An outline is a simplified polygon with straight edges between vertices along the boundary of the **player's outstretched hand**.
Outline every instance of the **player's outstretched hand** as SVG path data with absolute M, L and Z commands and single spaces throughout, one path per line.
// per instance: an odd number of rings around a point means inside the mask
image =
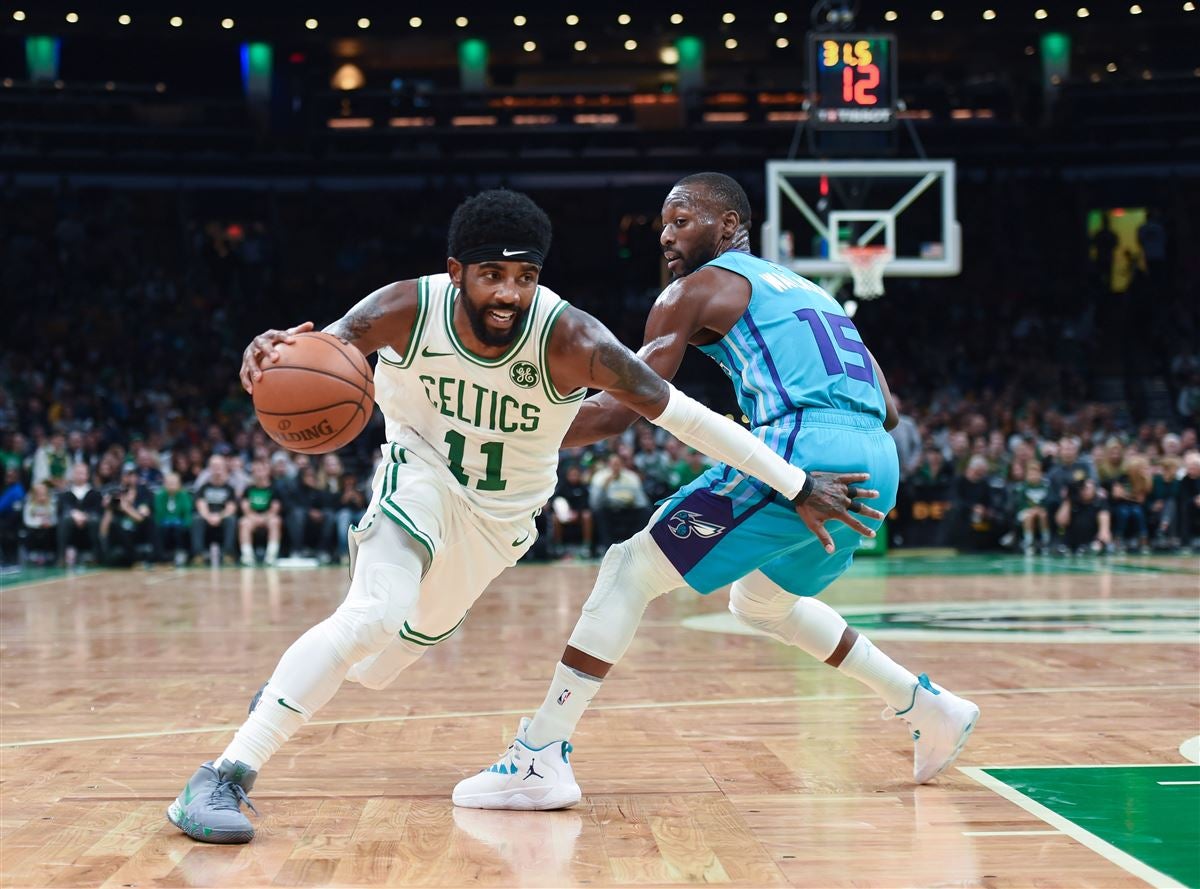
M 313 330 L 313 322 L 303 322 L 303 323 L 285 330 L 268 330 L 254 338 L 244 351 L 240 374 L 242 384 L 247 393 L 253 393 L 253 383 L 261 379 L 261 368 L 268 362 L 278 362 L 279 352 L 274 348 L 277 343 L 293 343 L 295 334 Z
M 813 489 L 803 503 L 794 503 L 795 510 L 813 534 L 819 538 L 827 553 L 835 552 L 835 544 L 824 524 L 834 519 L 842 522 L 863 536 L 874 537 L 875 532 L 856 518 L 854 514 L 883 520 L 884 514 L 866 505 L 863 501 L 877 498 L 880 493 L 876 490 L 864 488 L 858 486 L 869 479 L 869 473 L 837 473 L 810 471 L 809 475 L 814 482 Z

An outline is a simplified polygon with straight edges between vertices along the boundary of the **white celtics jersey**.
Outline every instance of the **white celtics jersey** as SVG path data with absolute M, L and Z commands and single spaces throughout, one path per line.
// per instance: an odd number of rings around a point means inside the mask
M 582 389 L 564 396 L 556 391 L 548 373 L 547 347 L 553 325 L 568 304 L 546 287 L 538 287 L 520 333 L 503 355 L 493 359 L 475 355 L 459 339 L 452 324 L 455 302 L 462 297 L 447 273 L 418 279 L 419 306 L 412 336 L 403 356 L 390 347 L 381 348 L 375 374 L 376 400 L 384 414 L 389 445 L 384 447 L 385 459 L 397 460 L 395 444 L 441 470 L 479 515 L 499 521 L 527 518 L 548 501 L 556 485 L 559 447 L 587 392 Z

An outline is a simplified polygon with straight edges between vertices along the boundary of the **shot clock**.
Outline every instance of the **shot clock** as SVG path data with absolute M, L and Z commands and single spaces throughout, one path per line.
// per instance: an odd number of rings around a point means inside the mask
M 813 127 L 825 129 L 889 129 L 895 126 L 897 96 L 895 35 L 875 33 L 809 33 L 810 86 L 813 93 L 810 122 Z

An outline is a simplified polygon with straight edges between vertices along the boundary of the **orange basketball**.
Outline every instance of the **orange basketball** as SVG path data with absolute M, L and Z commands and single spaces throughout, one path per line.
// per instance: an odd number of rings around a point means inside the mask
M 296 333 L 294 344 L 280 343 L 275 346 L 281 358 L 262 367 L 262 378 L 253 384 L 253 400 L 259 423 L 273 440 L 292 451 L 311 454 L 320 454 L 336 450 L 353 440 L 367 424 L 373 409 L 374 387 L 371 369 L 365 357 L 357 348 L 323 332 Z

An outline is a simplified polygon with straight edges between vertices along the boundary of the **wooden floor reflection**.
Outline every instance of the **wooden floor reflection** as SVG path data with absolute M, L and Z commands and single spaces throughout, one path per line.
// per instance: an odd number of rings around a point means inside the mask
M 453 809 L 448 796 L 456 780 L 490 763 L 508 745 L 519 718 L 536 707 L 597 570 L 589 564 L 511 569 L 480 601 L 459 633 L 381 693 L 350 685 L 265 768 L 253 797 L 261 812 L 256 842 L 244 847 L 199 846 L 166 823 L 163 810 L 198 763 L 219 753 L 286 644 L 336 606 L 344 591 L 343 570 L 160 570 L 86 574 L 3 590 L 0 606 L 0 886 L 641 886 L 722 883 L 745 886 L 1138 886 L 1142 880 L 956 770 L 920 789 L 911 784 L 911 745 L 900 723 L 879 721 L 880 702 L 827 667 L 763 638 L 684 628 L 683 619 L 723 611 L 727 599 L 680 592 L 654 604 L 630 653 L 605 684 L 575 739 L 576 774 L 585 796 L 579 808 L 560 813 L 495 813 Z M 1068 642 L 1072 632 L 1097 632 L 1093 618 L 1047 620 L 1062 641 L 1022 642 L 1014 631 L 981 641 L 939 641 L 936 626 L 920 638 L 876 638 L 896 659 L 979 702 L 982 722 L 960 762 L 965 766 L 1182 762 L 1180 744 L 1199 732 L 1198 647 L 1177 637 L 1196 622 L 1185 615 L 1162 641 Z M 1110 571 L 992 569 L 856 570 L 825 597 L 835 606 L 915 603 L 1146 602 L 1142 628 L 1173 602 L 1188 612 L 1200 588 L 1195 558 L 1129 563 Z

